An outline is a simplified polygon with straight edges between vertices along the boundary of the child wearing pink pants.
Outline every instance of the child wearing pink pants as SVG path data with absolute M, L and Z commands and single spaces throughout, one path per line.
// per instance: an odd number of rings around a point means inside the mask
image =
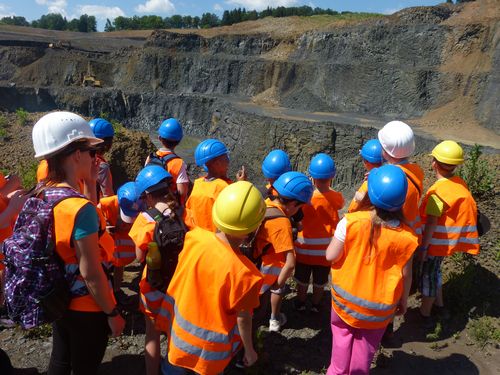
M 402 219 L 401 208 L 406 198 L 407 184 L 406 176 L 399 167 L 387 165 L 372 170 L 368 176 L 368 204 L 362 204 L 369 209 L 346 214 L 338 224 L 333 238 L 326 251 L 326 259 L 332 263 L 331 274 L 332 310 L 331 314 L 332 346 L 331 364 L 328 369 L 327 375 L 358 375 L 369 374 L 370 365 L 387 326 L 392 320 L 395 314 L 405 314 L 407 307 L 407 300 L 411 284 L 412 256 L 418 244 L 418 239 L 413 230 Z
M 349 374 L 365 374 L 369 373 L 371 361 L 378 347 L 385 330 L 385 328 L 375 329 L 368 329 L 354 328 L 345 323 L 332 308 L 331 317 L 332 343 L 332 351 L 331 362 L 326 375 Z M 369 361 L 365 360 L 369 357 Z

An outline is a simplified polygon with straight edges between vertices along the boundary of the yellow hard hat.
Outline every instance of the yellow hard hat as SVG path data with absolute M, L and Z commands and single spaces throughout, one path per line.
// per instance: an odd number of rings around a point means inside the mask
M 212 218 L 215 225 L 221 232 L 232 235 L 244 235 L 252 232 L 257 229 L 264 217 L 266 208 L 262 195 L 254 185 L 246 181 L 239 181 L 228 186 L 219 194 L 212 209 Z
M 457 143 L 451 140 L 447 140 L 440 143 L 432 150 L 431 155 L 437 160 L 445 164 L 454 165 L 458 165 L 464 162 L 463 154 L 463 150 L 461 146 Z

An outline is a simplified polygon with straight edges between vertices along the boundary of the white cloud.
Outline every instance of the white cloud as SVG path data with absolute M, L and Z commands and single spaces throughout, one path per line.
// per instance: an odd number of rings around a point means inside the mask
M 249 10 L 262 10 L 268 8 L 266 7 L 271 7 L 275 8 L 279 6 L 283 6 L 287 7 L 292 6 L 297 4 L 297 0 L 227 0 L 226 3 L 231 5 L 243 7 Z
M 35 0 L 37 4 L 47 6 L 48 9 L 48 13 L 58 13 L 64 16 L 68 15 L 67 14 L 66 9 L 67 5 L 67 1 L 65 0 Z
M 394 13 L 397 12 L 402 9 L 402 7 L 400 8 L 388 8 L 382 11 L 382 15 L 383 14 L 389 15 Z
M 223 7 L 218 3 L 216 3 L 215 5 L 214 3 L 213 9 L 214 11 L 219 12 L 223 11 Z
M 94 16 L 98 19 L 102 19 L 104 20 L 108 18 L 113 19 L 119 16 L 125 16 L 125 14 L 121 8 L 117 7 L 109 7 L 97 5 L 78 5 L 78 13 L 81 15 L 85 14 Z
M 143 4 L 139 4 L 136 8 L 135 6 L 135 11 L 142 13 L 148 13 L 152 14 L 157 13 L 172 13 L 175 11 L 175 7 L 173 3 L 169 0 L 148 0 Z
M 16 15 L 14 13 L 9 11 L 10 9 L 10 7 L 4 4 L 0 3 L 0 18 L 9 17 Z

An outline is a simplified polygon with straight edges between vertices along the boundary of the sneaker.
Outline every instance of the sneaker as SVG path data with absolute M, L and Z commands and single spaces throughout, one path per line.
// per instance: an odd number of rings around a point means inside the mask
M 314 303 L 311 307 L 310 311 L 314 313 L 319 313 L 320 311 L 320 305 L 315 305 Z
M 306 309 L 306 303 L 302 301 L 296 300 L 295 299 L 294 306 L 297 311 L 305 311 Z
M 280 319 L 270 319 L 269 322 L 269 331 L 272 332 L 279 332 L 282 326 L 286 324 L 287 320 L 287 319 L 284 313 L 280 313 L 279 318 Z

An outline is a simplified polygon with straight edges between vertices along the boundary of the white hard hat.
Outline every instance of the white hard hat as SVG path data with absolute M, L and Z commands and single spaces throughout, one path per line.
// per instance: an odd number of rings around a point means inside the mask
M 64 149 L 68 145 L 79 140 L 86 140 L 91 147 L 104 141 L 95 137 L 88 123 L 81 117 L 71 112 L 59 111 L 50 113 L 40 118 L 34 126 L 32 132 L 32 136 L 35 153 L 35 158 L 42 159 L 53 155 Z
M 384 150 L 391 156 L 399 159 L 406 158 L 412 155 L 415 149 L 414 136 L 413 132 L 410 126 L 403 122 L 399 121 L 391 121 L 384 126 L 378 133 L 378 138 Z

